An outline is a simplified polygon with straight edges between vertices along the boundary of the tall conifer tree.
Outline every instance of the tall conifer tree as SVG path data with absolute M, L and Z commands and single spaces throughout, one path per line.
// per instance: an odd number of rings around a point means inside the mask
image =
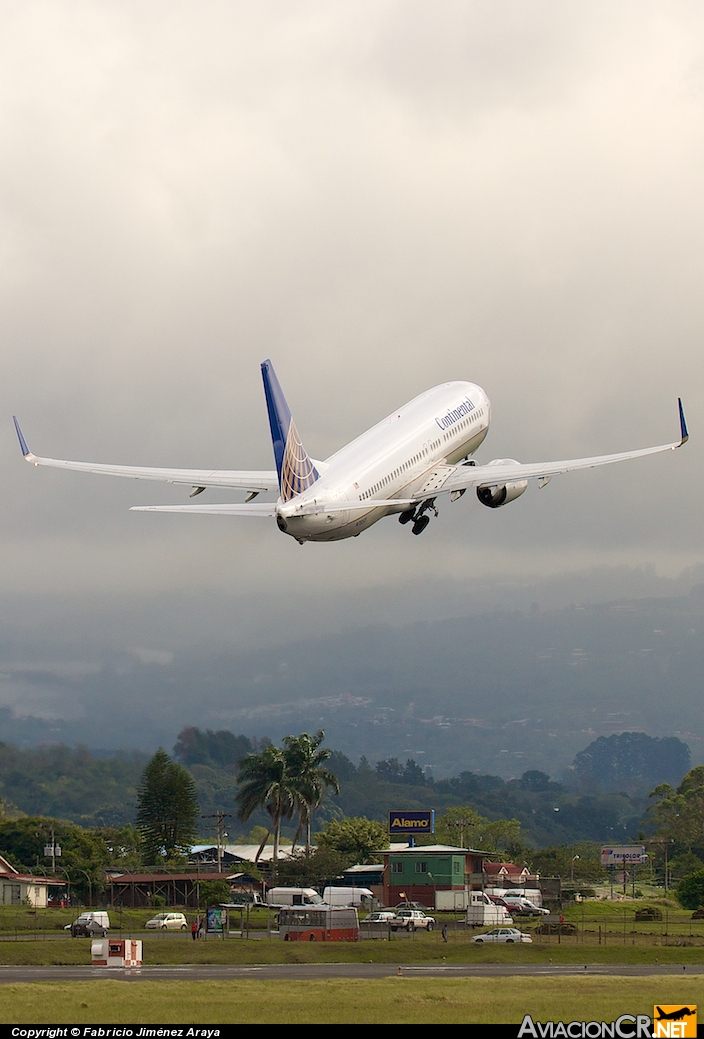
M 145 860 L 152 863 L 163 857 L 168 859 L 187 851 L 197 838 L 199 809 L 195 784 L 189 772 L 171 759 L 160 747 L 143 771 L 138 792 L 137 826 L 143 838 Z

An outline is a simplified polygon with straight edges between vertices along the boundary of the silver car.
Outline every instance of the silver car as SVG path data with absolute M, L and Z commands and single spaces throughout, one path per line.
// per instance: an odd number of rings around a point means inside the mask
M 532 938 L 529 934 L 522 932 L 515 928 L 510 928 L 496 928 L 492 930 L 474 937 L 471 942 L 479 944 L 485 942 L 522 943 L 532 943 Z
M 187 931 L 188 925 L 185 916 L 181 913 L 160 913 L 146 923 L 145 928 L 149 929 L 172 930 L 178 930 Z

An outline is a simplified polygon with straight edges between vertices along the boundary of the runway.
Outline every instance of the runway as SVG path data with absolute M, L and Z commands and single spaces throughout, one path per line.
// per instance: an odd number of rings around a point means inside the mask
M 317 980 L 329 978 L 371 979 L 396 976 L 413 977 L 512 977 L 550 976 L 561 977 L 588 976 L 623 976 L 627 977 L 704 975 L 704 965 L 551 965 L 537 964 L 515 965 L 435 965 L 341 964 L 292 964 L 237 966 L 205 965 L 163 966 L 144 966 L 140 968 L 96 968 L 89 966 L 0 966 L 0 983 L 90 981 L 111 979 L 132 982 L 145 981 L 274 979 L 279 980 Z

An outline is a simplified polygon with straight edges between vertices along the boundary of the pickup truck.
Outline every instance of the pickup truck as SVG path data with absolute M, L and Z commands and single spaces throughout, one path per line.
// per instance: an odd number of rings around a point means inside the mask
M 432 916 L 427 916 L 423 911 L 412 909 L 399 909 L 393 918 L 389 921 L 389 925 L 392 931 L 403 929 L 410 931 L 425 929 L 430 932 L 434 928 L 436 921 Z

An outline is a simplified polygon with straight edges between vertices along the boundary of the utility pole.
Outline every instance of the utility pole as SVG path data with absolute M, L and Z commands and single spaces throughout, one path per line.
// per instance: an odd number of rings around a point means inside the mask
M 226 813 L 222 811 L 215 812 L 217 813 L 202 816 L 203 819 L 216 819 L 217 859 L 218 873 L 222 873 L 222 851 L 223 839 L 226 835 L 224 831 L 224 819 L 232 817 L 231 813 Z
M 55 843 L 55 832 L 53 824 L 51 827 L 51 845 L 44 845 L 44 856 L 52 858 L 52 873 L 56 875 L 56 858 L 61 857 L 62 853 L 61 847 Z

